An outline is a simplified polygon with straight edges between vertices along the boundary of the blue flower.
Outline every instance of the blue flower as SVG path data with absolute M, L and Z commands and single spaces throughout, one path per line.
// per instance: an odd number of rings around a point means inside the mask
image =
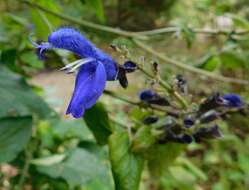
M 239 95 L 235 94 L 225 94 L 227 95 L 223 95 L 222 98 L 224 103 L 223 104 L 228 107 L 233 107 L 237 108 L 242 107 L 244 103 L 243 102 L 242 98 Z
M 74 91 L 71 100 L 67 109 L 66 114 L 72 114 L 74 118 L 79 118 L 83 116 L 85 110 L 91 108 L 96 102 L 102 94 L 107 80 L 111 81 L 116 80 L 118 69 L 117 63 L 113 59 L 113 58 L 99 49 L 92 43 L 77 31 L 71 28 L 60 28 L 49 35 L 47 42 L 40 44 L 33 43 L 39 51 L 39 57 L 44 59 L 44 54 L 45 50 L 56 48 L 65 49 L 73 52 L 83 58 L 70 64 L 61 69 L 64 70 L 69 70 L 69 72 L 72 72 L 79 68 L 76 78 Z

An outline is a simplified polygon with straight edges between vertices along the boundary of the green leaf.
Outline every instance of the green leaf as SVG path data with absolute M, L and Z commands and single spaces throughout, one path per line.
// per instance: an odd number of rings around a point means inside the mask
M 202 69 L 204 69 L 210 71 L 214 71 L 220 64 L 220 60 L 218 56 L 214 55 L 208 55 L 210 56 L 206 57 L 198 67 Z
M 57 18 L 52 15 L 45 13 L 37 9 L 33 9 L 29 12 L 31 13 L 32 23 L 36 26 L 34 27 L 36 35 L 36 36 L 41 38 L 46 39 L 50 32 L 51 32 L 57 27 L 60 25 L 60 19 Z M 59 12 L 60 12 L 60 8 L 59 7 L 55 1 L 41 0 L 37 1 L 36 2 L 36 3 L 52 11 Z
M 181 27 L 181 31 L 183 35 L 183 36 L 185 39 L 187 43 L 187 47 L 190 48 L 191 48 L 193 41 L 194 43 L 195 38 L 195 34 L 192 30 L 192 29 L 187 26 L 186 24 L 182 24 Z
M 29 140 L 31 136 L 32 128 L 32 117 L 30 116 L 24 116 L 22 117 L 11 117 L 1 118 L 0 121 L 0 163 L 4 162 L 8 162 L 14 159 L 17 155 L 25 146 Z
M 111 127 L 108 115 L 106 110 L 103 104 L 99 103 L 97 103 L 90 109 L 86 110 L 85 114 L 84 115 L 84 119 L 87 125 L 92 132 L 96 139 L 98 144 L 103 145 L 107 144 L 109 135 L 111 134 Z
M 143 168 L 144 159 L 139 155 L 131 152 L 130 148 L 130 144 L 128 134 L 125 132 L 117 132 L 113 134 L 112 134 L 109 139 L 109 146 L 110 158 L 112 169 L 112 171 L 115 183 L 115 189 L 118 190 L 137 190 L 139 186 L 141 175 Z
M 190 172 L 184 168 L 180 166 L 173 166 L 169 168 L 169 170 L 172 176 L 176 179 L 178 183 L 187 184 L 194 184 L 197 180 L 195 176 Z
M 220 59 L 222 63 L 222 68 L 229 69 L 234 69 L 245 68 L 247 66 L 247 62 L 244 57 L 240 54 L 235 52 L 229 51 L 227 51 L 220 54 Z
M 76 138 L 83 141 L 93 141 L 94 143 L 94 138 L 92 134 L 85 124 L 83 120 L 59 120 L 54 123 L 53 122 L 51 127 L 52 129 L 51 133 L 53 134 L 54 138 L 55 137 L 62 140 L 65 139 Z
M 34 159 L 30 161 L 30 163 L 35 165 L 42 166 L 51 166 L 51 165 L 59 163 L 63 161 L 63 159 L 67 156 L 64 154 L 54 154 L 54 155 L 42 158 Z
M 140 128 L 139 128 L 135 135 L 133 140 L 132 143 L 132 151 L 135 152 L 140 152 L 145 151 L 154 144 L 155 140 L 155 136 L 152 135 L 151 131 L 151 127 L 149 126 L 144 126 Z
M 22 77 L 10 71 L 6 68 L 0 65 L 0 99 L 5 101 L 1 101 L 0 112 L 0 117 L 17 116 L 36 115 L 40 117 L 41 118 L 48 118 L 56 115 L 40 97 L 33 92 L 31 88 L 25 81 Z
M 96 15 L 99 21 L 103 23 L 105 22 L 104 8 L 102 0 L 85 0 L 88 5 L 95 10 Z
M 175 143 L 169 143 L 161 145 L 160 144 L 153 146 L 148 150 L 148 157 L 147 155 L 148 162 L 148 166 L 151 173 L 153 177 L 158 177 L 164 174 L 164 172 L 166 172 L 169 166 L 171 166 L 177 157 L 181 152 L 183 147 L 183 145 Z
M 237 15 L 231 14 L 229 14 L 230 18 L 232 19 L 235 26 L 240 27 L 246 30 L 249 30 L 249 21 L 242 17 Z
M 206 181 L 208 178 L 206 174 L 200 169 L 189 160 L 185 158 L 178 158 L 177 161 L 177 163 L 182 164 L 184 164 L 194 175 L 202 180 Z
M 62 162 L 55 164 L 47 166 L 37 166 L 38 171 L 53 178 L 61 178 L 67 181 L 71 189 L 77 186 L 81 186 L 83 190 L 84 189 L 88 189 L 88 186 L 98 185 L 102 187 L 101 190 L 112 190 L 113 188 L 111 184 L 111 177 L 109 174 L 109 167 L 108 163 L 101 160 L 91 153 L 81 148 L 77 148 L 69 154 L 69 157 Z
M 27 65 L 32 67 L 36 69 L 42 69 L 44 66 L 44 62 L 42 62 L 42 61 L 38 59 L 37 55 L 32 52 L 26 52 L 22 54 L 21 54 L 20 58 L 22 62 L 27 64 Z

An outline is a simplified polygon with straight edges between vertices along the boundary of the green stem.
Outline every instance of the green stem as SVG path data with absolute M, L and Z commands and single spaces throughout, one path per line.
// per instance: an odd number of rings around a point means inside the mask
M 168 110 L 158 106 L 149 105 L 143 104 L 140 102 L 135 102 L 128 99 L 120 96 L 115 93 L 112 92 L 107 90 L 104 90 L 104 94 L 105 94 L 112 97 L 122 101 L 126 103 L 147 109 L 149 108 L 152 109 L 162 112 L 167 113 L 169 115 L 175 116 L 175 117 L 179 116 L 179 112 L 178 111 Z
M 98 24 L 83 20 L 80 20 L 73 17 L 55 12 L 37 4 L 33 2 L 31 2 L 27 0 L 21 0 L 21 3 L 24 3 L 31 7 L 37 8 L 38 9 L 49 14 L 53 15 L 57 17 L 73 23 L 78 24 L 82 26 L 92 28 L 94 29 L 112 33 L 128 37 L 133 37 L 139 39 L 144 39 L 142 40 L 148 39 L 148 36 L 161 34 L 166 33 L 173 33 L 177 32 L 181 30 L 179 27 L 168 27 L 157 29 L 150 30 L 146 31 L 137 32 L 133 32 L 110 27 Z M 237 31 L 222 30 L 212 29 L 194 29 L 193 27 L 192 31 L 196 33 L 211 35 L 228 35 L 232 33 L 234 35 L 244 35 L 249 33 L 249 30 Z
M 249 83 L 249 81 L 245 80 L 226 77 L 214 74 L 215 73 L 210 72 L 200 69 L 194 67 L 172 59 L 154 50 L 153 49 L 142 42 L 138 40 L 134 39 L 133 40 L 136 45 L 153 55 L 162 60 L 163 61 L 167 62 L 179 68 L 193 73 L 197 73 L 199 77 L 205 76 L 215 80 L 230 83 L 232 83 L 244 85 L 248 85 Z
M 249 33 L 249 30 L 234 31 L 226 30 L 208 29 L 199 29 L 195 28 L 197 29 L 190 29 L 195 33 L 211 35 L 228 35 L 232 33 L 234 35 L 245 35 Z M 164 27 L 166 28 L 162 28 L 151 30 L 139 32 L 136 32 L 136 34 L 145 35 L 143 36 L 157 35 L 167 33 L 173 33 L 181 31 L 181 28 L 177 27 Z
M 24 189 L 23 188 L 23 187 L 25 180 L 26 176 L 27 176 L 30 165 L 30 162 L 32 158 L 32 152 L 29 152 L 28 147 L 25 150 L 25 161 L 24 166 L 22 170 L 20 178 L 18 182 L 17 188 L 15 189 L 20 190 Z
M 27 0 L 21 0 L 21 2 L 26 4 L 31 7 L 36 8 L 42 11 L 57 17 L 70 22 L 86 27 L 90 28 L 107 32 L 111 33 L 128 37 L 134 37 L 140 39 L 147 39 L 145 36 L 139 35 L 134 32 L 125 31 L 120 29 L 106 26 L 98 24 L 83 20 L 77 19 L 73 17 L 59 13 L 55 12 L 37 4 L 29 1 Z

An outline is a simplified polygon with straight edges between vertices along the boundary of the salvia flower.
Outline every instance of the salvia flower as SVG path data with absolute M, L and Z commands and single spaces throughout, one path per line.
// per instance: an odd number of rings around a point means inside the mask
M 67 109 L 66 114 L 72 114 L 74 118 L 79 118 L 83 116 L 85 110 L 91 108 L 96 102 L 102 94 L 107 80 L 111 81 L 116 80 L 117 75 L 118 71 L 117 63 L 113 59 L 113 58 L 99 49 L 92 43 L 76 30 L 72 28 L 60 28 L 49 35 L 48 42 L 37 44 L 33 42 L 33 45 L 35 45 L 39 52 L 39 57 L 44 59 L 44 54 L 45 50 L 56 48 L 64 49 L 71 51 L 81 57 L 81 59 L 70 64 L 61 69 L 64 70 L 68 70 L 72 72 L 79 68 L 76 78 L 74 91 L 71 100 Z

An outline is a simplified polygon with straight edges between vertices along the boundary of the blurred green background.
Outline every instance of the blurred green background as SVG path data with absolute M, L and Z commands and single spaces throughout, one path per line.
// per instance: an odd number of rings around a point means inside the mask
M 29 41 L 29 37 L 38 42 L 46 41 L 49 34 L 58 27 L 65 26 L 71 26 L 77 28 L 99 47 L 111 54 L 122 64 L 123 58 L 110 48 L 110 44 L 128 48 L 135 60 L 141 55 L 152 61 L 159 61 L 161 74 L 164 79 L 171 80 L 174 74 L 183 74 L 187 78 L 189 85 L 189 90 L 193 95 L 192 100 L 200 99 L 214 91 L 233 92 L 241 94 L 245 100 L 249 100 L 248 85 L 231 84 L 207 79 L 201 80 L 194 74 L 176 68 L 159 60 L 156 56 L 151 56 L 138 47 L 127 37 L 95 29 L 84 24 L 73 22 L 72 19 L 87 21 L 129 31 L 143 31 L 170 26 L 179 27 L 179 32 L 167 33 L 153 36 L 145 42 L 157 51 L 190 65 L 224 76 L 249 80 L 249 35 L 233 35 L 233 30 L 249 30 L 249 0 L 243 0 L 83 0 L 33 0 L 28 1 L 60 14 L 70 16 L 70 19 L 64 19 L 34 7 L 21 0 L 0 0 L 0 160 L 0 189 L 71 189 L 94 190 L 113 190 L 114 186 L 108 159 L 108 148 L 104 146 L 99 146 L 83 120 L 75 120 L 64 114 L 68 102 L 74 85 L 74 75 L 68 75 L 57 71 L 60 67 L 76 59 L 75 55 L 66 51 L 56 50 L 48 52 L 46 61 L 42 61 L 37 58 L 36 51 Z M 169 169 L 160 179 L 160 190 L 168 189 L 191 190 L 244 190 L 249 189 L 249 119 L 236 114 L 226 122 L 220 122 L 224 135 L 223 139 L 202 144 L 192 144 L 170 165 Z M 122 102 L 104 95 L 101 99 L 110 117 L 122 123 L 132 124 L 132 118 L 136 118 L 136 109 Z M 137 73 L 129 76 L 129 88 L 124 90 L 116 83 L 108 84 L 107 88 L 120 94 L 137 100 L 138 91 L 149 86 L 148 81 Z M 194 28 L 201 29 L 210 29 L 231 31 L 226 35 L 209 35 L 193 32 Z M 140 186 L 140 190 L 157 190 L 150 182 L 148 174 L 144 171 Z

